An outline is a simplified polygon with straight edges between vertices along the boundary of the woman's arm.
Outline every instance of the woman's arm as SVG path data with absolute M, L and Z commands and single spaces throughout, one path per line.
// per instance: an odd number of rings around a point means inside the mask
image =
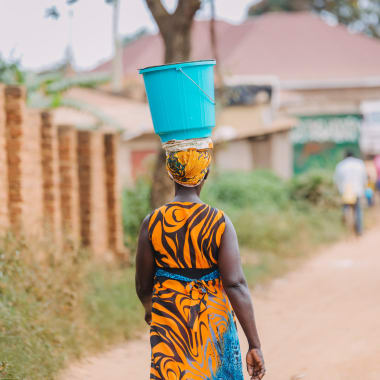
M 145 309 L 145 320 L 149 325 L 151 321 L 152 295 L 154 278 L 155 266 L 153 253 L 148 233 L 149 217 L 148 215 L 142 223 L 140 230 L 138 241 L 138 245 L 136 257 L 136 271 L 135 280 L 136 292 Z
M 241 265 L 237 236 L 233 225 L 226 215 L 226 226 L 222 238 L 218 259 L 218 265 L 222 280 L 223 286 L 230 301 L 236 315 L 242 327 L 248 341 L 249 346 L 249 350 L 247 354 L 247 368 L 250 376 L 254 379 L 261 379 L 265 372 L 264 363 L 261 351 L 261 346 L 254 318 L 254 313 L 249 290 Z

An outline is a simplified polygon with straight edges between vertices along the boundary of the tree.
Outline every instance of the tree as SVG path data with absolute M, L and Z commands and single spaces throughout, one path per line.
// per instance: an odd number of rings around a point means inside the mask
M 111 126 L 118 130 L 122 130 L 122 127 L 112 118 L 105 114 L 99 109 L 79 100 L 65 96 L 66 92 L 73 87 L 94 88 L 105 83 L 108 83 L 110 79 L 108 75 L 101 73 L 95 73 L 83 74 L 67 77 L 65 75 L 64 65 L 54 71 L 50 71 L 45 73 L 39 73 L 29 72 L 21 69 L 19 61 L 6 61 L 0 55 L 0 82 L 9 85 L 20 85 L 25 87 L 27 91 L 27 105 L 33 108 L 46 109 L 51 109 L 61 107 L 73 108 L 85 113 L 92 115 L 96 121 L 92 128 L 98 128 L 104 125 Z
M 164 62 L 167 63 L 186 60 L 190 59 L 191 47 L 191 29 L 195 13 L 201 8 L 201 0 L 178 0 L 177 7 L 173 13 L 168 12 L 160 0 L 145 0 L 147 5 L 150 10 L 157 25 L 165 47 L 165 53 Z
M 309 11 L 313 11 L 320 14 L 329 15 L 336 18 L 339 23 L 346 25 L 359 32 L 362 32 L 374 37 L 380 38 L 380 0 L 264 0 L 251 6 L 248 11 L 248 16 L 259 16 L 265 13 L 278 11 L 286 12 Z
M 164 62 L 169 63 L 189 60 L 191 52 L 191 32 L 194 16 L 201 6 L 201 0 L 178 0 L 177 7 L 173 13 L 169 13 L 160 0 L 145 0 L 147 5 L 150 10 L 157 25 L 165 46 Z M 151 197 L 151 206 L 155 208 L 165 203 L 170 199 L 172 192 L 172 183 L 166 172 L 166 156 L 162 148 L 157 157 L 153 177 Z

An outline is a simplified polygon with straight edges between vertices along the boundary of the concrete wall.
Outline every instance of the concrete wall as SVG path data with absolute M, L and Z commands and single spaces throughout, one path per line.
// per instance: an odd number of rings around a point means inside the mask
M 160 147 L 160 142 L 159 137 L 153 134 L 147 134 L 133 139 L 125 140 L 121 139 L 120 144 L 120 148 L 118 154 L 118 163 L 120 174 L 120 186 L 123 188 L 133 186 L 137 178 L 142 175 L 148 175 L 152 172 L 155 159 Z
M 295 90 L 287 91 L 281 95 L 283 104 L 280 108 L 289 114 L 302 115 L 349 113 L 359 113 L 360 102 L 368 100 L 380 100 L 380 87 L 375 88 L 353 88 L 335 89 Z
M 68 237 L 75 245 L 83 244 L 88 247 L 96 254 L 101 257 L 108 252 L 123 253 L 123 259 L 126 253 L 123 245 L 118 162 L 117 156 L 118 136 L 111 133 L 105 134 L 99 131 L 78 131 L 72 126 L 56 126 L 48 112 L 26 109 L 25 89 L 15 86 L 0 86 L 0 233 L 4 233 L 10 229 L 16 234 L 35 239 L 39 238 L 53 240 L 59 248 Z
M 254 168 L 253 164 L 253 160 L 251 146 L 250 141 L 246 139 L 244 140 L 235 140 L 219 144 L 215 147 L 214 158 L 214 162 L 218 169 L 225 170 L 235 170 L 250 171 Z
M 282 178 L 290 178 L 293 173 L 293 151 L 289 131 L 282 131 L 259 137 L 235 140 L 220 144 L 217 144 L 214 154 L 215 163 L 218 169 L 223 170 L 235 170 L 250 171 L 256 169 L 268 169 L 273 171 Z
M 276 133 L 271 135 L 271 169 L 279 176 L 283 178 L 290 178 L 293 174 L 293 149 L 290 137 L 290 133 L 291 132 L 287 131 Z

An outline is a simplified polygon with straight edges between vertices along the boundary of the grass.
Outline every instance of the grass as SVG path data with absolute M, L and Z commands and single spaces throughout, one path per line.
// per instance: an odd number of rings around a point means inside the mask
M 144 323 L 142 309 L 134 292 L 134 268 L 125 268 L 117 265 L 96 262 L 87 251 L 67 249 L 62 255 L 57 255 L 53 245 L 29 244 L 10 235 L 0 242 L 0 380 L 29 380 L 54 379 L 58 371 L 73 360 L 91 352 L 103 350 L 108 346 L 132 337 Z M 269 172 L 258 171 L 253 173 L 229 173 L 211 178 L 206 185 L 202 196 L 207 203 L 225 210 L 235 225 L 241 246 L 243 266 L 250 285 L 260 283 L 287 270 L 294 260 L 302 258 L 322 245 L 338 240 L 344 233 L 340 220 L 339 203 L 328 173 L 314 173 L 288 181 L 283 181 Z M 149 183 L 139 182 L 136 189 L 125 191 L 123 199 L 124 227 L 126 231 L 126 242 L 132 251 L 136 248 L 136 238 L 141 220 L 149 211 Z M 44 252 L 44 259 L 39 258 L 38 252 Z
M 106 265 L 94 262 L 89 254 L 83 251 L 67 251 L 59 258 L 54 257 L 54 249 L 41 246 L 37 248 L 45 251 L 47 257 L 43 260 L 37 261 L 35 251 L 22 242 L 15 240 L 11 235 L 1 242 L 0 253 L 0 380 L 32 380 L 53 379 L 59 370 L 74 358 L 78 358 L 87 353 L 103 349 L 108 345 L 132 337 L 137 327 L 142 326 L 141 309 L 134 291 L 134 277 L 132 268 L 121 268 L 113 264 Z

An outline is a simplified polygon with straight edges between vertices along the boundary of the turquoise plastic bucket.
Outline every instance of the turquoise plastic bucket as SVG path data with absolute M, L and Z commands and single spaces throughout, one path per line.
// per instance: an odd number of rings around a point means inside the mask
M 214 80 L 213 68 L 215 64 L 214 60 L 188 62 L 149 67 L 138 70 L 143 76 L 155 132 L 159 135 L 163 143 L 173 139 L 180 140 L 196 138 L 210 137 L 215 123 Z

